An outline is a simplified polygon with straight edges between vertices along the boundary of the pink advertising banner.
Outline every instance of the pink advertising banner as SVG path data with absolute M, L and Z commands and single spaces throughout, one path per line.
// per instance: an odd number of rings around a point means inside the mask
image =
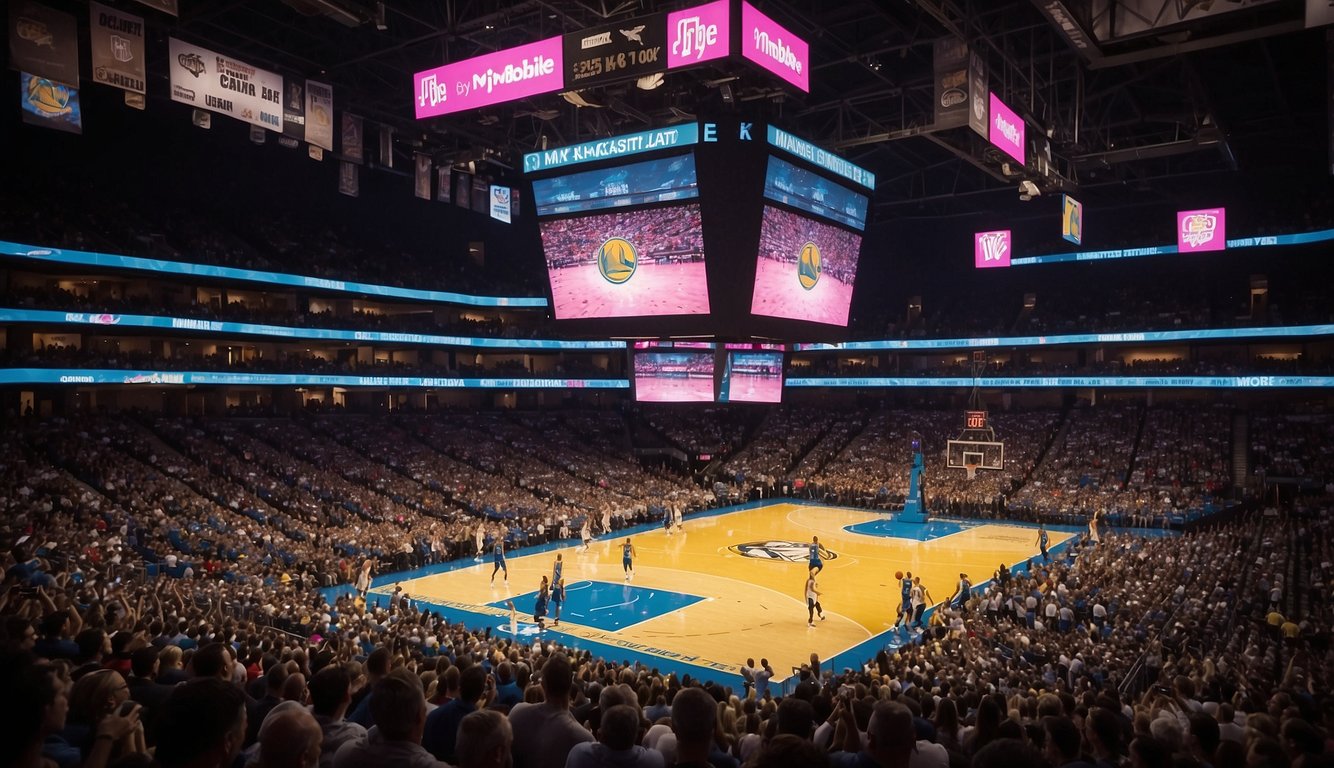
M 741 4 L 741 46 L 743 58 L 751 61 L 805 92 L 809 92 L 809 47 L 808 43 L 776 23 L 743 0 Z
M 562 38 L 558 36 L 533 43 L 457 62 L 414 74 L 414 97 L 417 120 L 472 109 L 559 90 L 563 87 L 564 76 Z
M 717 1 L 669 13 L 667 17 L 668 49 L 667 61 L 669 69 L 692 65 L 729 56 L 730 26 L 730 0 L 715 0 Z
M 995 268 L 1011 266 L 1011 230 L 1001 230 L 999 231 L 981 232 L 975 233 L 975 268 Z
M 1025 135 L 1025 125 L 1023 120 L 992 92 L 989 99 L 989 141 L 1021 164 L 1026 164 Z
M 1224 250 L 1226 245 L 1225 208 L 1214 208 L 1177 212 L 1178 252 L 1183 253 L 1217 251 Z

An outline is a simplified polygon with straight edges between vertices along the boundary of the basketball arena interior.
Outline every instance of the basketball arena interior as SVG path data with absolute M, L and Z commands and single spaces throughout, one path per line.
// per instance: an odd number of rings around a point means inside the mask
M 1334 536 L 1334 35 L 1334 5 L 1316 0 L 227 0 L 10 0 L 0 174 L 0 765 L 70 768 L 422 768 L 1096 766 L 1305 768 L 1334 765 Z

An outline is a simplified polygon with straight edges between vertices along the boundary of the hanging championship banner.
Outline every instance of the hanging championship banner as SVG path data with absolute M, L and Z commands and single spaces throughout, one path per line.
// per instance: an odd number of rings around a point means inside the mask
M 359 197 L 359 166 L 353 163 L 344 161 L 340 163 L 339 193 L 353 197 Z
M 968 82 L 969 104 L 968 125 L 975 132 L 984 138 L 989 138 L 989 102 L 988 79 L 985 59 L 977 51 L 971 51 L 969 57 Z
M 282 104 L 283 82 L 281 76 L 174 38 L 169 39 L 171 95 L 172 100 L 226 115 L 280 133 L 283 129 Z
M 470 209 L 471 205 L 471 200 L 472 178 L 470 174 L 462 172 L 458 172 L 453 175 L 454 183 L 454 203 L 459 207 L 466 209 Z
M 283 117 L 283 135 L 299 141 L 305 139 L 306 131 L 306 80 L 296 77 L 284 77 L 285 92 L 282 105 Z
M 415 167 L 415 196 L 424 200 L 431 200 L 431 157 L 423 153 L 414 153 Z
M 81 134 L 81 113 L 77 89 L 24 72 L 20 76 L 20 95 L 23 121 L 28 124 Z
M 178 0 L 137 0 L 142 4 L 179 18 Z
M 141 94 L 146 93 L 144 22 L 141 18 L 92 2 L 90 6 L 90 36 L 92 60 L 92 70 L 95 82 Z
M 450 167 L 440 167 L 436 169 L 437 176 L 436 199 L 438 202 L 447 203 L 451 202 L 451 189 Z
M 305 139 L 308 143 L 329 151 L 333 151 L 333 108 L 332 89 L 330 85 L 310 80 L 306 80 L 306 113 Z
M 363 131 L 362 118 L 344 111 L 341 122 L 342 132 L 342 154 L 345 159 L 359 164 L 364 162 Z
M 479 176 L 474 176 L 472 181 L 471 200 L 471 208 L 474 212 L 482 214 L 487 214 L 489 210 L 490 200 L 490 181 Z
M 947 37 L 935 41 L 933 48 L 934 80 L 934 127 L 938 129 L 954 128 L 968 124 L 970 107 L 968 90 L 969 64 L 968 48 L 964 42 L 954 37 Z
M 324 157 L 324 148 L 311 144 L 307 146 L 308 156 L 313 160 L 318 161 L 322 161 Z
M 511 205 L 511 187 L 491 184 L 490 191 L 490 202 L 489 213 L 490 217 L 508 224 L 512 222 Z
M 582 88 L 664 71 L 667 67 L 666 43 L 667 39 L 666 15 L 660 14 L 610 24 L 606 24 L 563 35 L 564 81 L 566 89 Z
M 16 0 L 9 5 L 9 64 L 11 68 L 59 83 L 77 87 L 79 82 L 77 23 L 74 16 L 54 10 L 31 0 Z

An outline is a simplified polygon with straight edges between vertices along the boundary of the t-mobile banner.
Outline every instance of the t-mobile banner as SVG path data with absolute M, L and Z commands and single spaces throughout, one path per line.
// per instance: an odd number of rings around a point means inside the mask
M 975 233 L 975 268 L 990 268 L 1009 267 L 1011 263 L 1011 230 L 1006 230 Z
M 1025 124 L 1023 120 L 1011 109 L 1004 104 L 993 92 L 989 99 L 989 141 L 1021 164 L 1026 164 Z
M 809 44 L 776 23 L 743 0 L 741 17 L 742 31 L 741 45 L 743 58 L 751 61 L 805 92 L 809 92 Z
M 1225 208 L 1216 208 L 1188 211 L 1179 211 L 1177 216 L 1178 251 L 1182 253 L 1217 251 L 1224 250 L 1226 246 L 1225 215 Z
M 472 109 L 559 90 L 564 87 L 564 72 L 562 38 L 558 36 L 533 43 L 457 62 L 414 74 L 414 97 L 417 120 Z
M 668 46 L 667 59 L 669 69 L 691 65 L 729 56 L 730 26 L 729 0 L 717 0 L 710 3 L 670 13 L 667 17 Z

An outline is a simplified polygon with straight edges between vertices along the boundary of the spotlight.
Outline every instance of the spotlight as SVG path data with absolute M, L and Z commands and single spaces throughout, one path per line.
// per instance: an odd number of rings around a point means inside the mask
M 1022 180 L 1019 185 L 1019 199 L 1022 201 L 1028 201 L 1033 198 L 1041 195 L 1041 191 L 1037 185 L 1030 180 Z

